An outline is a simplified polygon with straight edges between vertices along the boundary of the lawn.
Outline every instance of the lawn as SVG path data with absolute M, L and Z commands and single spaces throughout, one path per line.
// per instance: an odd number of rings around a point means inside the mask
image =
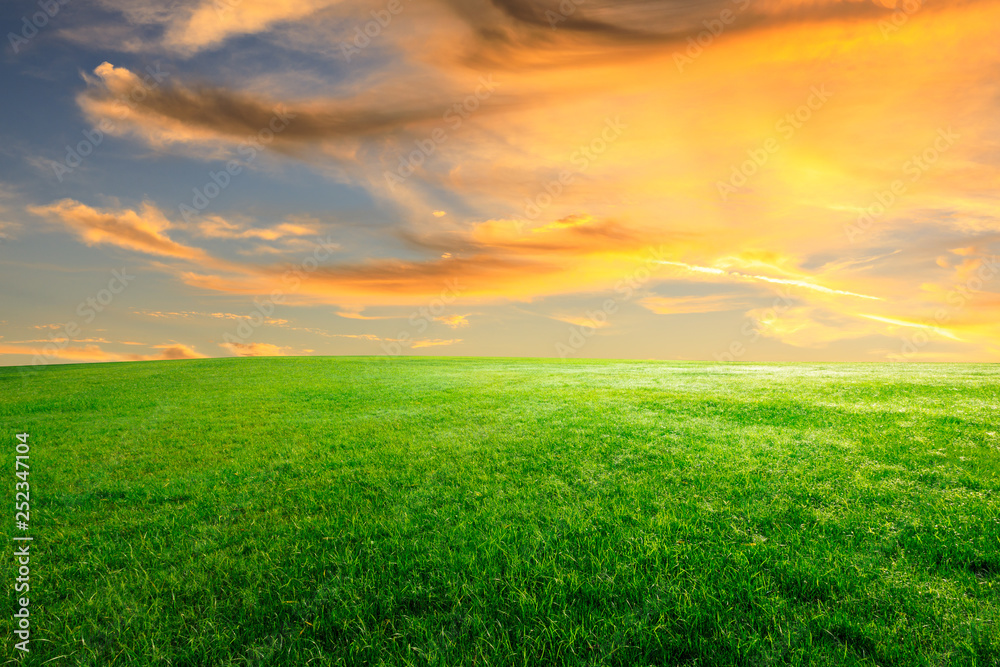
M 29 375 L 16 368 L 0 368 L 0 418 L 6 470 L 7 544 L 13 546 L 15 433 L 30 433 L 31 533 L 31 652 L 24 665 L 470 665 L 1000 665 L 1000 386 L 996 365 L 754 364 L 419 358 L 251 358 L 45 367 Z M 15 657 L 11 611 L 0 618 L 5 655 Z M 10 601 L 16 565 L 9 545 L 2 566 Z

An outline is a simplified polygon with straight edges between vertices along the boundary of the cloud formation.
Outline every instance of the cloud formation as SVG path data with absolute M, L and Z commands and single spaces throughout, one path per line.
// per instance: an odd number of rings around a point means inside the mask
M 155 205 L 145 201 L 139 211 L 128 209 L 101 211 L 71 199 L 65 199 L 46 206 L 29 206 L 29 212 L 63 224 L 88 245 L 113 245 L 147 254 L 190 261 L 205 261 L 210 258 L 203 250 L 175 242 L 166 235 L 172 224 Z
M 139 361 L 196 359 L 207 357 L 188 345 L 174 343 L 148 346 L 162 351 L 148 354 L 128 353 L 118 353 L 109 351 L 96 344 L 72 344 L 64 340 L 49 340 L 47 345 L 39 347 L 29 347 L 7 344 L 0 344 L 0 355 L 31 356 L 38 364 L 84 362 Z M 120 343 L 118 344 L 140 345 L 140 343 Z M 73 343 L 80 343 L 85 341 L 73 341 Z
M 236 356 L 261 357 L 287 356 L 291 352 L 289 348 L 267 343 L 250 342 L 246 343 L 223 343 L 219 346 Z
M 452 309 L 426 317 L 428 325 L 462 329 L 464 350 L 481 350 L 485 309 L 534 301 L 545 326 L 583 325 L 580 302 L 629 301 L 621 316 L 608 319 L 602 332 L 642 339 L 675 322 L 754 322 L 762 336 L 794 349 L 850 349 L 859 356 L 883 355 L 924 333 L 946 342 L 943 354 L 995 355 L 1000 284 L 990 269 L 1000 245 L 995 186 L 1000 173 L 995 35 L 1000 6 L 980 0 L 913 3 L 894 0 L 578 0 L 434 0 L 406 5 L 348 60 L 343 50 L 380 8 L 351 0 L 286 2 L 196 0 L 169 5 L 102 0 L 125 19 L 112 27 L 120 48 L 176 55 L 167 78 L 150 82 L 129 57 L 96 66 L 75 99 L 87 123 L 113 119 L 108 131 L 151 163 L 179 159 L 199 166 L 193 181 L 176 178 L 176 197 L 107 191 L 30 206 L 27 210 L 92 247 L 143 254 L 179 294 L 226 301 L 194 312 L 231 312 L 278 287 L 291 307 L 319 306 L 331 330 L 284 315 L 280 333 L 373 343 L 396 342 L 395 327 L 446 294 Z M 255 188 L 242 189 L 233 208 L 187 220 L 176 203 L 229 162 L 255 173 Z M 308 265 L 317 238 L 335 231 L 336 250 Z M 268 353 L 298 349 L 299 340 L 273 338 Z M 142 204 L 106 206 L 102 195 Z M 163 304 L 149 310 L 176 314 L 183 306 Z M 765 305 L 777 295 L 788 300 L 780 311 Z M 426 338 L 418 348 L 459 342 Z

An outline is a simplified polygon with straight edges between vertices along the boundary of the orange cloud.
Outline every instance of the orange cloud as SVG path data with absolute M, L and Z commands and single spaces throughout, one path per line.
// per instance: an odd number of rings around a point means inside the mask
M 47 348 L 29 348 L 5 344 L 0 346 L 0 355 L 23 355 L 38 356 L 47 361 L 59 360 L 66 361 L 115 361 L 120 359 L 114 355 L 106 352 L 96 345 L 58 347 L 54 345 Z
M 163 38 L 164 46 L 187 55 L 218 45 L 230 37 L 261 32 L 277 22 L 300 20 L 323 8 L 337 4 L 340 0 L 203 0 L 189 10 L 180 10 L 168 25 Z
M 248 343 L 225 343 L 219 344 L 222 348 L 237 356 L 256 357 L 265 357 L 286 356 L 294 352 L 290 348 L 278 346 L 273 344 L 252 342 Z
M 289 237 L 300 237 L 318 234 L 318 230 L 315 225 L 285 222 L 270 228 L 256 228 L 246 229 L 217 215 L 205 216 L 196 226 L 197 232 L 204 237 L 222 239 L 258 239 L 273 241 Z
M 106 351 L 96 344 L 80 345 L 62 345 L 67 341 L 61 340 L 42 347 L 21 347 L 14 345 L 0 345 L 0 355 L 24 355 L 39 359 L 42 363 L 65 362 L 95 362 L 173 360 L 205 358 L 206 357 L 189 346 L 175 343 L 150 346 L 162 352 L 147 355 L 129 353 L 123 354 Z M 132 345 L 138 345 L 138 343 L 121 343 Z
M 206 355 L 199 354 L 193 349 L 185 345 L 179 344 L 167 344 L 163 345 L 156 345 L 154 348 L 163 350 L 159 355 L 155 355 L 144 358 L 148 359 L 188 359 L 205 358 Z
M 462 339 L 426 339 L 424 340 L 417 340 L 412 343 L 411 348 L 414 349 L 438 346 L 447 346 L 463 342 Z
M 400 319 L 407 316 L 396 316 L 392 315 L 372 316 L 364 315 L 360 312 L 364 309 L 362 306 L 357 306 L 351 310 L 341 310 L 336 313 L 338 316 L 346 319 L 363 320 Z
M 469 326 L 469 322 L 466 315 L 460 315 L 456 314 L 454 315 L 435 317 L 433 319 L 453 329 L 455 329 Z
M 638 303 L 655 314 L 677 314 L 717 312 L 733 310 L 740 307 L 740 302 L 727 295 L 713 295 L 697 297 L 692 296 L 676 297 L 662 297 L 652 296 L 643 298 Z
M 219 346 L 237 356 L 285 356 L 283 348 L 272 344 L 258 343 L 224 343 Z
M 145 202 L 139 212 L 129 209 L 114 211 L 100 211 L 71 199 L 65 199 L 47 206 L 28 206 L 29 212 L 58 221 L 74 232 L 88 245 L 109 244 L 144 253 L 192 261 L 206 262 L 210 258 L 203 250 L 173 242 L 165 233 L 172 225 L 154 204 Z
M 567 315 L 552 315 L 551 318 L 555 320 L 568 323 L 579 327 L 602 328 L 610 325 L 610 322 L 606 320 L 599 321 L 586 317 Z

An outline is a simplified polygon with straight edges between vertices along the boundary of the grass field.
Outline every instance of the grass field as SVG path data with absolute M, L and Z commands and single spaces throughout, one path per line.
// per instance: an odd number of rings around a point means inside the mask
M 22 665 L 114 665 L 1000 665 L 1000 387 L 996 365 L 773 365 L 487 359 L 280 358 L 53 366 L 25 378 L 17 368 L 0 368 L 0 412 L 6 450 L 5 507 L 14 508 L 14 433 L 31 433 L 32 652 Z M 13 655 L 11 613 L 2 614 L 5 655 Z M 16 567 L 7 546 L 3 577 L 10 587 Z

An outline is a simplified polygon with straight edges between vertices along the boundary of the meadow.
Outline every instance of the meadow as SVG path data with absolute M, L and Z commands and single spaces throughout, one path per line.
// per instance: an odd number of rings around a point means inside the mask
M 1000 387 L 996 365 L 777 364 L 418 358 L 248 358 L 53 366 L 26 375 L 18 368 L 0 368 L 0 422 L 3 426 L 7 544 L 13 534 L 15 433 L 31 433 L 32 653 L 22 660 L 14 649 L 12 612 L 0 616 L 4 655 L 25 665 L 883 665 L 1000 665 Z M 1 566 L 10 599 L 16 566 L 9 545 Z

